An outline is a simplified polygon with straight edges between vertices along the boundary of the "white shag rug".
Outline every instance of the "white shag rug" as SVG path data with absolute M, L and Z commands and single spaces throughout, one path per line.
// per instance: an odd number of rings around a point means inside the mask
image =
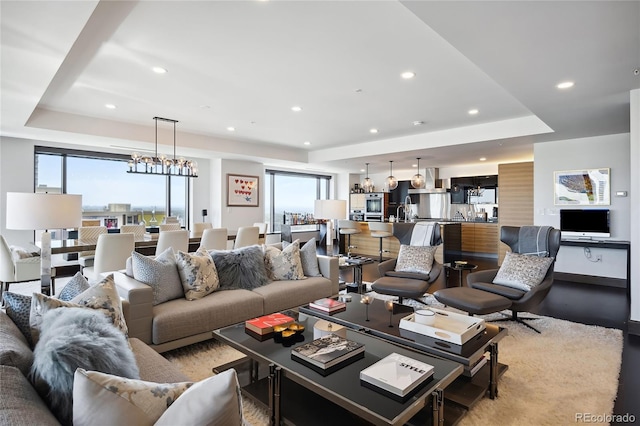
M 463 426 L 505 425 L 562 425 L 576 423 L 576 416 L 585 413 L 596 415 L 611 414 L 617 392 L 622 353 L 623 337 L 621 330 L 591 326 L 540 316 L 534 323 L 543 334 L 538 334 L 523 326 L 512 322 L 499 323 L 509 329 L 509 335 L 499 343 L 499 361 L 510 366 L 499 382 L 499 397 L 494 400 L 485 397 L 467 413 L 459 424 Z M 241 353 L 221 343 L 208 341 L 163 354 L 194 380 L 200 380 L 212 375 L 212 367 L 243 357 Z M 244 411 L 248 422 L 255 426 L 267 425 L 267 414 L 245 398 Z M 492 314 L 484 319 L 498 318 L 499 314 Z

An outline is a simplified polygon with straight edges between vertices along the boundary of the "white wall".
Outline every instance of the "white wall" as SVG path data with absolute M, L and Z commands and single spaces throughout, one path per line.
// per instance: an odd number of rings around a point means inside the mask
M 633 256 L 634 261 L 631 262 L 631 288 L 630 293 L 631 298 L 630 319 L 634 321 L 640 321 L 640 264 L 638 261 L 637 251 L 640 246 L 640 223 L 638 219 L 640 216 L 640 88 L 630 92 L 630 122 L 631 122 L 630 135 L 630 217 L 635 219 L 631 221 L 630 232 L 630 238 Z
M 602 207 L 611 209 L 611 240 L 630 240 L 630 197 L 615 197 L 615 191 L 630 191 L 630 164 L 629 160 L 630 144 L 630 134 L 620 134 L 534 144 L 534 225 L 548 225 L 559 228 L 559 211 L 562 206 L 554 206 L 554 171 L 599 168 L 610 168 L 611 205 Z M 626 254 L 623 250 L 591 249 L 592 259 L 602 255 L 602 262 L 593 262 L 586 258 L 583 248 L 562 246 L 558 254 L 555 267 L 555 271 L 577 274 L 618 278 L 626 278 Z
M 253 222 L 264 222 L 264 210 L 265 206 L 264 193 L 265 195 L 264 187 L 265 183 L 264 178 L 264 165 L 261 163 L 232 160 L 222 160 L 220 168 L 211 172 L 218 173 L 222 184 L 219 186 L 211 188 L 214 209 L 220 209 L 221 213 L 221 223 L 232 233 L 242 226 L 252 226 Z M 260 177 L 259 186 L 259 203 L 258 207 L 249 207 L 227 206 L 226 177 L 228 173 Z M 216 200 L 219 204 L 216 207 Z

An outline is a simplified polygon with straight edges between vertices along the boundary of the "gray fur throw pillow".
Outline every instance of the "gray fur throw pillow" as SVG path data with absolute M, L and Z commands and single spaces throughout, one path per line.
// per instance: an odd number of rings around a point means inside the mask
M 255 245 L 232 250 L 212 250 L 208 252 L 213 258 L 218 273 L 219 281 L 219 285 L 218 290 L 239 289 L 245 289 L 250 290 L 267 284 L 269 280 L 265 266 L 263 249 L 259 245 Z
M 62 424 L 71 424 L 73 415 L 72 402 L 74 374 L 77 368 L 101 372 L 139 380 L 139 372 L 135 357 L 124 334 L 101 312 L 83 308 L 53 309 L 44 315 L 40 338 L 34 350 L 34 360 L 31 368 L 30 379 L 43 398 L 49 401 L 50 408 Z

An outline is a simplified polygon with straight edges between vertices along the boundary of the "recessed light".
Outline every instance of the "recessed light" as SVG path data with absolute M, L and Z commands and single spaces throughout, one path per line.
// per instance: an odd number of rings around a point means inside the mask
M 306 145 L 310 145 L 311 143 L 308 141 L 306 141 L 302 144 Z
M 414 72 L 410 71 L 406 71 L 401 74 L 401 77 L 404 79 L 410 79 L 414 77 L 415 77 L 416 74 Z
M 417 168 L 417 164 L 412 164 L 413 169 L 414 168 Z
M 411 123 L 415 126 L 420 126 L 426 123 L 423 121 L 414 121 Z
M 360 169 L 360 172 L 365 172 L 365 169 Z
M 228 128 L 227 126 L 227 130 L 231 132 L 235 131 L 236 130 L 235 127 L 233 127 L 229 126 Z
M 371 130 L 370 128 L 370 133 L 374 134 L 378 133 L 378 129 L 374 128 L 372 128 Z
M 167 69 L 157 66 L 156 66 L 152 68 L 153 71 L 158 74 L 163 74 L 167 73 Z
M 477 109 L 470 109 L 468 112 L 468 114 L 473 115 L 475 115 L 479 113 L 479 110 Z
M 486 157 L 482 157 L 478 159 L 480 160 L 478 161 L 486 161 Z
M 556 87 L 559 89 L 567 89 L 573 87 L 575 83 L 571 81 L 566 81 L 564 82 L 558 83 Z
M 294 106 L 290 109 L 295 112 L 299 112 L 302 111 L 302 107 L 298 106 Z
M 117 108 L 116 105 L 112 104 L 105 104 L 105 107 L 108 109 L 115 109 Z

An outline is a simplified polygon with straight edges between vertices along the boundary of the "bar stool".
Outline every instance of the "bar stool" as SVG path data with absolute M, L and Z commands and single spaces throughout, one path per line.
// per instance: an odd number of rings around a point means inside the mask
M 339 220 L 338 223 L 339 233 L 342 235 L 347 235 L 348 240 L 347 241 L 347 256 L 351 258 L 351 249 L 357 247 L 351 245 L 350 237 L 353 234 L 361 233 L 360 227 L 360 223 L 356 221 L 348 220 Z
M 385 238 L 393 236 L 393 226 L 391 223 L 379 222 L 368 222 L 371 237 L 379 238 L 379 262 L 383 262 L 383 238 Z

